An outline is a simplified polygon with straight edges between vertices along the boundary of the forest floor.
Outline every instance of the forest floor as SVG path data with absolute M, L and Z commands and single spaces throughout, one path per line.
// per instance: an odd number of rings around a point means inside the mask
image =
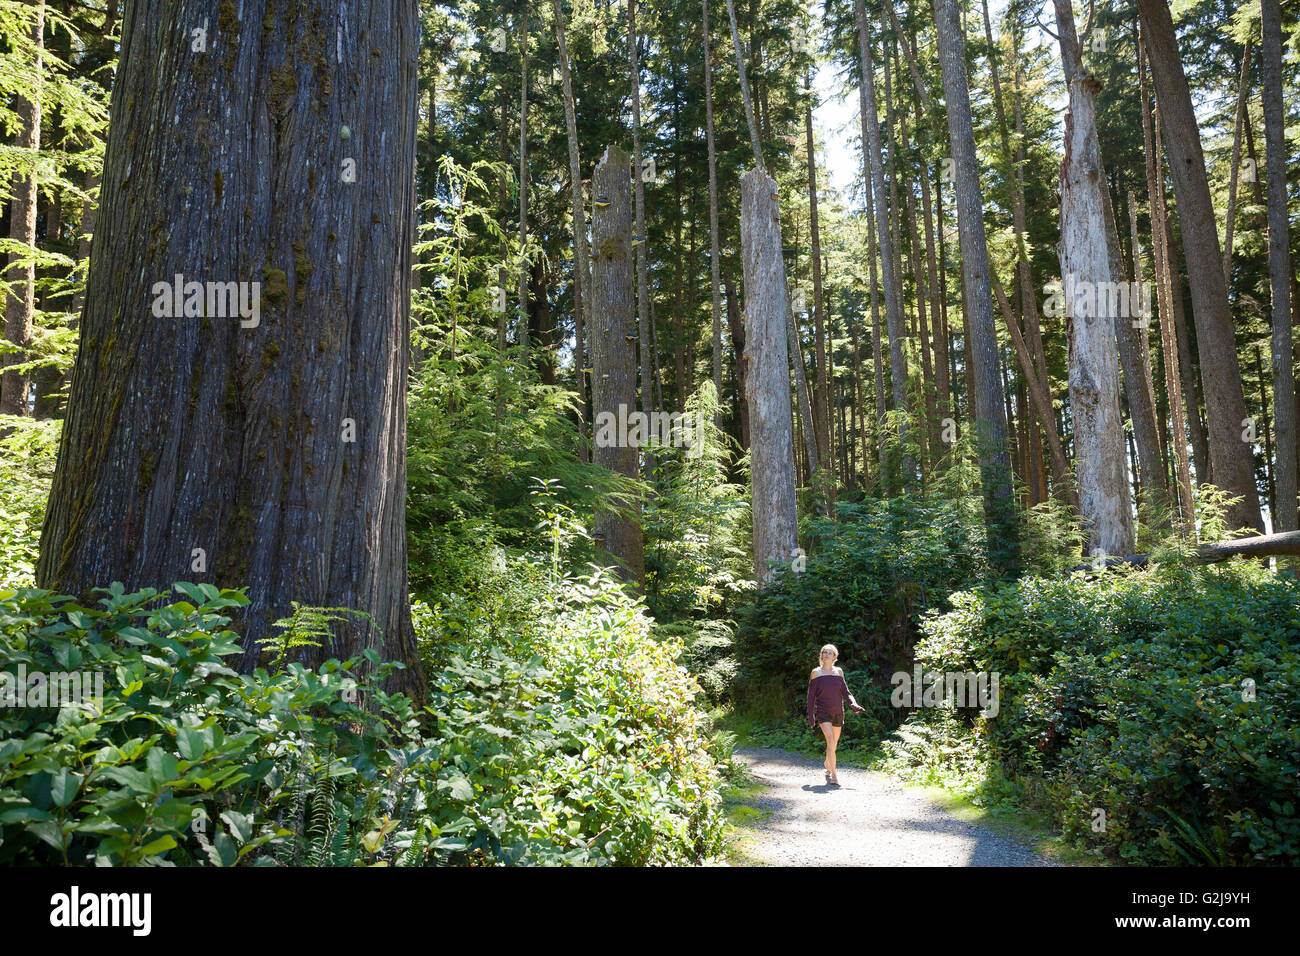
M 839 765 L 840 787 L 827 786 L 821 760 L 773 748 L 738 748 L 734 754 L 748 766 L 749 783 L 736 789 L 730 816 L 737 827 L 731 862 L 739 865 L 824 866 L 1052 866 L 1060 864 L 1014 838 L 963 817 L 959 809 L 939 806 L 939 794 L 904 783 L 888 774 Z

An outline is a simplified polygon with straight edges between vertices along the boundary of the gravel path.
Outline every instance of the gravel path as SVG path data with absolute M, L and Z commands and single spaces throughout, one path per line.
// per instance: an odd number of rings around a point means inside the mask
M 748 764 L 752 777 L 767 787 L 752 805 L 771 814 L 753 826 L 751 839 L 741 852 L 755 864 L 790 866 L 1053 866 L 1032 850 L 946 812 L 894 778 L 882 773 L 839 767 L 840 788 L 826 786 L 821 761 L 778 749 L 738 749 L 735 754 Z

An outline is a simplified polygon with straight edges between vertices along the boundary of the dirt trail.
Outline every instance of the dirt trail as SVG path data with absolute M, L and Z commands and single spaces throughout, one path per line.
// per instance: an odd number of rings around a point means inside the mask
M 741 850 L 747 861 L 760 865 L 925 866 L 1055 866 L 1031 849 L 996 834 L 985 827 L 962 820 L 928 801 L 924 796 L 884 773 L 839 767 L 840 788 L 826 786 L 821 761 L 785 751 L 763 748 L 736 750 L 736 754 L 748 764 L 752 776 L 768 788 L 753 801 L 755 807 L 771 814 L 754 826 Z

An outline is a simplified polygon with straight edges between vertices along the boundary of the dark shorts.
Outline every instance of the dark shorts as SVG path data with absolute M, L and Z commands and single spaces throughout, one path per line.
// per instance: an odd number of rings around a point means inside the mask
M 829 714 L 818 712 L 815 715 L 815 722 L 819 725 L 826 722 L 830 723 L 835 727 L 843 727 L 843 712 L 835 714 Z

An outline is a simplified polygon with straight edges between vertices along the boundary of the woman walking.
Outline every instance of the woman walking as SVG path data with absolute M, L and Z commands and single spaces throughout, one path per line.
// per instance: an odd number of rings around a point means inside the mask
M 843 704 L 847 702 L 856 713 L 864 710 L 858 704 L 849 690 L 842 671 L 835 663 L 838 657 L 838 649 L 832 644 L 826 644 L 820 650 L 820 666 L 812 669 L 807 696 L 808 718 L 813 730 L 820 726 L 826 740 L 826 757 L 824 762 L 826 781 L 833 786 L 840 786 L 836 774 L 836 747 L 842 730 L 844 714 Z

